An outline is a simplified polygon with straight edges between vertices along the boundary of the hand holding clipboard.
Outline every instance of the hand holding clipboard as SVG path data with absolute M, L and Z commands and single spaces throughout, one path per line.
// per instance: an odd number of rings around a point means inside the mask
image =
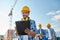
M 26 30 L 25 28 L 25 33 L 27 33 L 29 35 L 35 36 L 36 34 L 36 33 L 27 28 Z

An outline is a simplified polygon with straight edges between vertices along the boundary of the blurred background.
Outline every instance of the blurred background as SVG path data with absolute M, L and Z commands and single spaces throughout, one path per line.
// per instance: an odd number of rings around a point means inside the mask
M 58 37 L 58 40 L 60 40 L 60 0 L 0 0 L 0 39 L 2 39 L 3 37 L 6 37 L 6 36 L 11 34 L 13 37 L 12 38 L 15 38 L 13 39 L 14 40 L 18 38 L 14 33 L 15 32 L 14 26 L 15 26 L 15 21 L 17 21 L 20 20 L 22 18 L 22 15 L 21 15 L 21 8 L 26 5 L 30 7 L 30 10 L 31 12 L 30 12 L 30 17 L 31 19 L 35 20 L 36 23 L 37 29 L 40 29 L 38 28 L 37 24 L 41 23 L 43 25 L 43 29 L 46 29 L 46 25 L 47 23 L 51 23 L 52 26 L 51 27 L 55 30 L 57 38 Z M 11 10 L 12 7 L 12 8 L 15 2 L 16 1 L 16 4 L 12 12 L 12 15 L 14 15 L 12 16 L 12 19 L 8 16 Z M 10 25 L 10 20 L 12 20 L 11 25 Z M 13 30 L 10 30 L 10 28 Z M 10 33 L 8 33 L 10 31 Z M 9 31 L 8 30 L 9 30 Z

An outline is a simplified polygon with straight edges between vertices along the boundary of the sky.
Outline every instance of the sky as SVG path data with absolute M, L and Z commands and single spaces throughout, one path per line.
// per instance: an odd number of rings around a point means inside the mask
M 38 26 L 37 26 L 40 22 L 41 23 L 43 27 L 41 28 L 46 29 L 46 24 L 49 23 L 50 23 L 52 28 L 57 32 L 59 31 L 60 33 L 60 0 L 17 0 L 17 2 L 14 8 L 12 14 L 13 12 L 13 16 L 12 19 L 13 17 L 12 22 L 12 27 L 10 28 L 14 29 L 15 21 L 17 21 L 21 20 L 22 17 L 21 10 L 23 6 L 28 6 L 30 9 L 30 17 L 29 15 L 30 19 L 35 20 L 36 24 L 38 30 Z M 0 35 L 4 35 L 9 28 L 9 18 L 8 14 L 10 13 L 11 8 L 12 8 L 15 1 L 16 0 L 0 0 Z

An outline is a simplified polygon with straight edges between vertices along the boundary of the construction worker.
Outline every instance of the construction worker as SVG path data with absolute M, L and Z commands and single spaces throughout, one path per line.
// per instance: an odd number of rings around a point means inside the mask
M 49 23 L 45 26 L 47 26 L 47 31 L 46 29 L 47 33 L 46 31 L 48 39 L 49 40 L 56 40 L 56 36 L 55 32 L 53 28 L 51 28 L 51 24 Z
M 36 39 L 39 40 L 47 40 L 46 37 L 46 33 L 44 29 L 42 29 L 42 24 L 38 24 L 39 29 L 37 31 L 38 34 L 36 34 Z
M 30 10 L 28 6 L 24 6 L 21 11 L 22 14 L 22 18 L 21 21 L 28 21 L 29 20 L 30 21 L 30 29 L 27 29 L 25 32 L 29 35 L 18 35 L 20 37 L 18 38 L 19 40 L 35 40 L 35 37 L 29 34 L 31 34 L 29 31 L 32 31 L 33 33 L 36 32 L 36 24 L 35 24 L 35 21 L 30 19 L 29 14 L 30 14 Z M 28 32 L 26 32 L 28 30 L 29 30 Z M 16 31 L 17 34 L 17 31 Z M 26 39 L 27 36 L 27 39 Z M 25 36 L 25 37 L 24 37 Z M 25 39 L 24 38 L 25 38 Z

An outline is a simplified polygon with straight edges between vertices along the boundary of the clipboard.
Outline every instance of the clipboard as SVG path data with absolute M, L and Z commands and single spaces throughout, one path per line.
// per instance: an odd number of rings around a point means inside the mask
M 25 29 L 27 28 L 30 29 L 30 21 L 16 21 L 15 24 L 16 22 L 16 26 L 18 34 L 19 35 L 27 35 L 29 34 L 25 33 Z

